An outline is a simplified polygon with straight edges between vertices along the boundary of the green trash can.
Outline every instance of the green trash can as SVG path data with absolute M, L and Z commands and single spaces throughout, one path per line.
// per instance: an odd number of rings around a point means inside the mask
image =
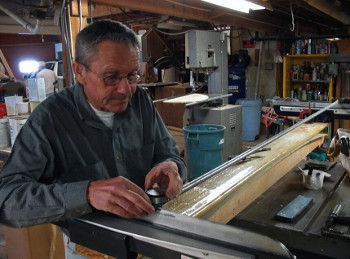
M 183 128 L 184 132 L 185 142 L 185 156 L 187 165 L 188 175 L 188 181 L 191 181 L 220 165 L 223 161 L 224 134 L 226 127 L 221 125 L 203 124 L 199 124 L 197 125 L 193 125 L 187 126 Z

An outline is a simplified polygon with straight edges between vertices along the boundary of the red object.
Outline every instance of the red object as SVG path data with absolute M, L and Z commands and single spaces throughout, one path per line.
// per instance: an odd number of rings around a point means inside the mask
M 266 127 L 270 127 L 274 120 L 280 117 L 278 116 L 280 115 L 277 115 L 272 118 L 273 108 L 269 108 L 269 109 L 265 116 L 265 125 Z M 287 116 L 282 116 L 281 118 L 283 122 L 286 122 L 287 118 Z M 268 118 L 271 114 L 271 120 L 272 121 L 268 122 Z
M 4 118 L 2 117 L 7 116 L 6 105 L 5 103 L 1 103 L 0 101 L 0 118 Z
M 304 119 L 304 116 L 307 114 L 311 115 L 312 114 L 312 110 L 310 109 L 307 109 L 303 110 L 300 114 L 300 119 Z
M 255 44 L 254 46 L 254 40 L 246 40 L 244 41 L 243 42 L 243 48 L 254 48 Z

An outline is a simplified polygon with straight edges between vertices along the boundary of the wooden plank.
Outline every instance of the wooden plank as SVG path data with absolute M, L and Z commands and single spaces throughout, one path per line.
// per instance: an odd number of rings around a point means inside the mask
M 5 74 L 1 72 L 0 73 L 0 77 L 4 78 L 8 78 L 9 77 Z
M 209 99 L 209 96 L 204 94 L 191 94 L 187 95 L 171 99 L 163 101 L 163 103 L 189 103 L 203 101 Z
M 77 35 L 80 31 L 81 28 L 81 30 L 86 27 L 87 23 L 87 19 L 86 18 L 88 15 L 88 4 L 87 0 L 83 0 L 81 1 L 82 15 L 82 23 L 80 27 L 80 23 L 79 10 L 78 6 L 77 1 L 73 1 L 71 4 L 71 15 L 69 18 L 70 28 L 70 32 L 72 43 L 71 41 L 72 51 L 72 55 L 75 56 L 75 40 Z
M 71 9 L 70 7 L 71 12 L 71 16 L 80 16 L 79 7 L 78 1 L 72 1 L 71 4 Z M 81 2 L 82 16 L 85 17 L 89 15 L 88 2 L 88 0 L 80 0 Z
M 210 13 L 210 19 L 214 19 L 220 16 L 222 16 L 228 13 L 228 9 L 226 8 L 218 8 L 214 10 Z
M 0 48 L 0 58 L 3 64 L 4 65 L 6 70 L 10 76 L 11 77 L 15 78 L 15 77 L 9 65 L 8 64 L 6 59 L 2 51 L 1 50 Z M 16 82 L 16 79 L 15 80 Z
M 296 151 L 276 165 L 271 168 L 268 172 L 265 171 L 258 175 L 242 188 L 240 188 L 237 192 L 233 193 L 228 197 L 218 206 L 201 217 L 215 222 L 226 223 L 228 222 L 247 207 L 280 179 L 288 172 L 294 168 L 303 158 L 315 148 L 321 145 L 324 140 L 323 136 L 313 140 L 309 143 Z
M 272 149 L 258 154 L 264 157 L 234 165 L 226 169 L 176 198 L 163 205 L 163 209 L 172 211 L 190 216 L 202 218 L 222 223 L 226 223 L 241 211 L 275 183 L 317 146 L 323 143 L 323 135 L 318 135 L 321 130 L 328 126 L 324 123 L 311 124 L 303 125 L 297 128 L 266 146 Z M 317 136 L 316 140 L 312 139 Z

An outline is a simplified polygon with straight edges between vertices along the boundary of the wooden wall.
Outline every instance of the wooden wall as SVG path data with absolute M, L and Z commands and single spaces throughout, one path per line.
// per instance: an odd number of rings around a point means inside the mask
M 48 60 L 55 59 L 55 43 L 59 42 L 57 36 L 45 35 L 33 35 L 11 34 L 0 34 L 0 47 L 9 65 L 17 80 L 23 80 L 23 75 L 19 71 L 18 65 L 20 61 L 28 59 L 43 60 Z

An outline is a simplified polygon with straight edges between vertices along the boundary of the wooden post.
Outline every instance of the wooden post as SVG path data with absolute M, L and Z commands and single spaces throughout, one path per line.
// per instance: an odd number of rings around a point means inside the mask
M 80 13 L 78 1 L 73 1 L 71 4 L 70 15 L 71 15 L 70 19 L 70 23 L 72 44 L 72 48 L 73 56 L 75 53 L 75 41 L 76 37 L 80 30 L 82 30 L 87 25 L 87 21 L 86 17 L 87 17 L 89 12 L 88 7 L 88 0 L 80 0 L 81 2 L 81 7 L 82 15 L 81 13 L 82 21 L 80 21 Z
M 61 17 L 67 20 L 68 28 L 68 35 L 69 33 L 68 39 L 69 43 L 67 43 L 71 46 L 72 58 L 68 54 L 66 43 L 63 41 L 63 47 L 65 55 L 64 60 L 65 85 L 68 86 L 72 85 L 73 79 L 72 81 L 71 74 L 70 59 L 73 58 L 74 60 L 75 52 L 75 41 L 76 37 L 80 30 L 84 28 L 87 24 L 88 8 L 88 0 L 81 0 L 81 12 L 82 10 L 81 18 L 80 22 L 80 10 L 78 1 L 72 1 L 70 4 L 70 13 L 67 13 L 67 17 Z

